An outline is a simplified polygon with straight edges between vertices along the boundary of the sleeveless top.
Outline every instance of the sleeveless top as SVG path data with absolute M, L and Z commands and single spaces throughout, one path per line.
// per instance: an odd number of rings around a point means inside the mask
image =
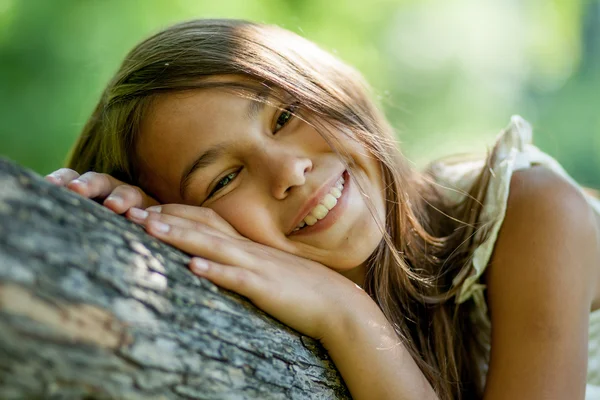
M 532 145 L 532 130 L 530 124 L 518 116 L 513 116 L 508 127 L 501 132 L 496 143 L 497 156 L 490 167 L 492 173 L 480 218 L 481 221 L 491 221 L 487 231 L 487 237 L 474 251 L 472 260 L 473 268 L 471 275 L 464 281 L 456 299 L 458 304 L 472 299 L 475 303 L 475 311 L 471 317 L 481 327 L 482 333 L 489 341 L 491 330 L 491 323 L 484 294 L 485 286 L 480 279 L 490 260 L 501 225 L 505 215 L 511 180 L 513 172 L 536 165 L 541 165 L 552 170 L 580 189 L 596 213 L 600 216 L 600 200 L 585 192 L 566 172 L 556 160 Z M 460 201 L 464 196 L 465 191 L 475 179 L 483 166 L 484 161 L 480 159 L 475 161 L 447 162 L 443 161 L 433 165 L 431 169 L 436 181 L 449 189 L 448 199 L 453 202 Z M 600 309 L 590 312 L 589 327 L 588 360 L 586 395 L 585 400 L 600 400 Z M 487 372 L 487 365 L 482 367 L 483 380 Z M 482 230 L 478 236 L 483 237 L 484 233 Z

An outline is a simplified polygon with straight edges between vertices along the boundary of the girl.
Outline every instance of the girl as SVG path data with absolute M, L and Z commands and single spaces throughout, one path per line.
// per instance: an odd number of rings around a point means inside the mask
M 600 312 L 590 312 L 600 307 L 600 203 L 582 191 L 551 158 L 532 146 L 530 126 L 515 116 L 486 159 L 437 162 L 422 173 L 411 168 L 396 147 L 392 129 L 374 103 L 359 73 L 304 39 L 276 27 L 234 20 L 197 20 L 173 26 L 140 43 L 128 55 L 104 93 L 73 150 L 68 167 L 49 174 L 48 179 L 87 197 L 103 199 L 103 205 L 145 226 L 149 233 L 192 255 L 191 271 L 250 299 L 257 306 L 298 331 L 322 341 L 355 399 L 582 399 L 600 387 Z

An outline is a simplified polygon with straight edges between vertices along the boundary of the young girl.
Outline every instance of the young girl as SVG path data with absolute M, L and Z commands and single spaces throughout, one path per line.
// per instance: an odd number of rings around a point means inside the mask
M 47 178 L 89 198 L 103 199 L 103 205 L 145 226 L 150 234 L 192 255 L 191 271 L 250 299 L 257 306 L 298 331 L 322 341 L 355 399 L 585 399 L 597 398 L 600 383 L 600 308 L 600 203 L 577 186 L 554 160 L 532 146 L 530 125 L 515 116 L 486 159 L 436 162 L 423 173 L 412 169 L 396 147 L 393 131 L 373 102 L 360 74 L 313 44 L 281 28 L 234 20 L 197 20 L 173 26 L 140 43 L 129 54 L 103 94 L 74 149 L 68 166 Z

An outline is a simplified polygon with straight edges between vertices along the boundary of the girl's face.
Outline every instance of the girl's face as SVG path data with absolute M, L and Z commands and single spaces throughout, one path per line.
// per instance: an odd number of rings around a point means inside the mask
M 155 100 L 143 122 L 137 149 L 142 186 L 164 203 L 179 203 L 211 208 L 244 236 L 252 240 L 324 264 L 361 284 L 364 274 L 364 263 L 382 239 L 382 234 L 364 199 L 365 194 L 370 198 L 382 227 L 385 211 L 382 179 L 379 162 L 356 141 L 341 137 L 354 165 L 354 177 L 350 177 L 339 157 L 324 139 L 313 127 L 290 114 L 295 104 L 277 104 L 279 108 L 234 94 L 224 89 L 214 88 L 161 95 Z M 365 192 L 361 195 L 355 179 L 359 179 Z M 340 177 L 345 180 L 340 191 Z M 304 223 L 304 228 L 295 230 Z

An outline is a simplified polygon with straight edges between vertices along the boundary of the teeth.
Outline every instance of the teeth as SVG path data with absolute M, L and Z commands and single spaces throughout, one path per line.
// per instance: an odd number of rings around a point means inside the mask
M 341 176 L 338 180 L 317 206 L 306 216 L 294 230 L 294 232 L 302 228 L 307 225 L 310 226 L 314 225 L 317 221 L 323 219 L 328 213 L 331 210 L 337 205 L 338 200 L 341 196 L 345 181 Z
M 317 218 L 318 220 L 322 219 L 327 215 L 329 211 L 324 205 L 320 204 L 318 204 L 311 212 L 310 214 Z
M 309 214 L 309 215 L 304 218 L 304 222 L 308 225 L 311 226 L 315 224 L 318 220 L 313 216 Z
M 341 190 L 336 187 L 333 187 L 330 191 L 330 193 L 333 197 L 337 199 L 341 197 Z
M 321 204 L 322 204 L 329 210 L 333 209 L 337 203 L 337 198 L 332 195 L 333 194 L 328 193 L 325 197 L 321 202 Z

